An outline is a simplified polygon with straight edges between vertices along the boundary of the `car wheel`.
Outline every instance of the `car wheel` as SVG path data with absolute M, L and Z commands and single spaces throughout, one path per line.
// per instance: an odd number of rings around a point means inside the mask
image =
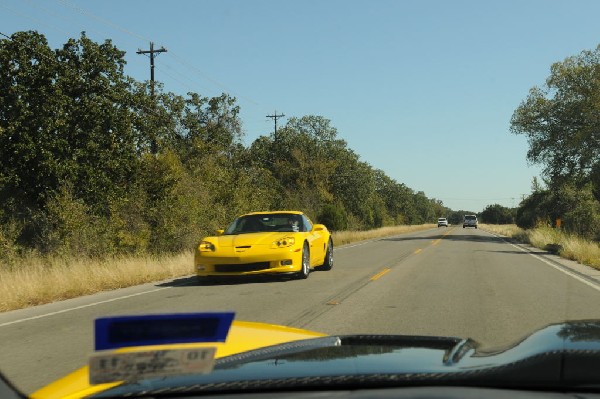
M 331 270 L 333 266 L 333 243 L 331 238 L 330 238 L 328 243 L 327 250 L 325 256 L 324 262 L 320 267 L 321 270 Z
M 305 242 L 303 247 L 302 254 L 302 261 L 301 270 L 297 275 L 299 279 L 307 279 L 310 273 L 310 250 L 308 245 L 309 244 Z

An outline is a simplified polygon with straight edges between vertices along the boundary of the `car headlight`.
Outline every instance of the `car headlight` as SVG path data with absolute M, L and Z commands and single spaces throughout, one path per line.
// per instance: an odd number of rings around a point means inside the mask
M 215 251 L 215 245 L 210 242 L 206 241 L 202 241 L 199 245 L 198 248 L 200 252 L 211 252 Z
M 295 238 L 293 237 L 285 237 L 273 242 L 272 247 L 275 248 L 282 248 L 291 246 L 295 244 Z

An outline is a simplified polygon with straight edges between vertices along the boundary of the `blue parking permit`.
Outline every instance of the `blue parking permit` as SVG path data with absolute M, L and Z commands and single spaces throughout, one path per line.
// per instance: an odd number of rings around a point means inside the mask
M 234 317 L 234 312 L 215 312 L 213 313 L 190 313 L 103 317 L 95 320 L 95 350 L 102 350 L 129 347 L 183 343 L 208 342 L 225 342 L 230 327 Z

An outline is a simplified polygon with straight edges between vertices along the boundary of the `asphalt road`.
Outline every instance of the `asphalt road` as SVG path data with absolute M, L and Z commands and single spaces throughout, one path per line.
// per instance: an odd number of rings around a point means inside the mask
M 257 321 L 302 328 L 333 334 L 370 333 L 438 335 L 473 338 L 489 349 L 509 345 L 529 333 L 550 323 L 580 319 L 600 319 L 600 273 L 557 258 L 541 251 L 514 244 L 480 230 L 452 227 L 435 229 L 335 248 L 333 270 L 312 272 L 307 280 L 273 279 L 245 279 L 210 285 L 199 285 L 193 277 L 118 290 L 18 311 L 0 314 L 0 369 L 16 386 L 29 393 L 84 364 L 93 350 L 93 320 L 101 315 L 234 310 L 238 320 Z

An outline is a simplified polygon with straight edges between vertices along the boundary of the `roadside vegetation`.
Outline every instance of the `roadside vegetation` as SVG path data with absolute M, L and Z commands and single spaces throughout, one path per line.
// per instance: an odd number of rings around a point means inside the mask
M 488 206 L 480 215 L 481 221 L 488 224 L 486 228 L 544 249 L 556 252 L 562 256 L 600 269 L 600 141 L 597 136 L 600 129 L 600 61 L 600 46 L 593 50 L 586 50 L 577 55 L 553 64 L 544 85 L 533 87 L 526 98 L 513 113 L 510 125 L 512 133 L 526 136 L 529 144 L 527 161 L 543 166 L 543 176 L 533 179 L 530 194 L 524 197 L 517 208 L 509 209 L 496 204 Z M 508 226 L 492 226 L 491 224 L 503 224 Z
M 600 141 L 597 136 L 600 128 L 600 78 L 600 45 L 596 49 L 583 51 L 551 66 L 550 75 L 543 86 L 531 88 L 527 97 L 514 112 L 511 121 L 511 132 L 527 137 L 529 147 L 526 160 L 543 166 L 542 182 L 535 178 L 532 183 L 532 193 L 521 202 L 516 212 L 515 221 L 520 228 L 531 229 L 539 225 L 557 227 L 569 234 L 579 236 L 591 241 L 600 242 Z
M 480 228 L 499 235 L 515 239 L 520 242 L 528 243 L 537 248 L 547 250 L 555 253 L 564 258 L 576 261 L 582 264 L 590 266 L 600 270 L 600 246 L 597 242 L 583 238 L 577 235 L 568 233 L 563 230 L 546 226 L 541 226 L 531 229 L 523 229 L 514 224 L 510 225 L 502 225 L 480 224 Z

